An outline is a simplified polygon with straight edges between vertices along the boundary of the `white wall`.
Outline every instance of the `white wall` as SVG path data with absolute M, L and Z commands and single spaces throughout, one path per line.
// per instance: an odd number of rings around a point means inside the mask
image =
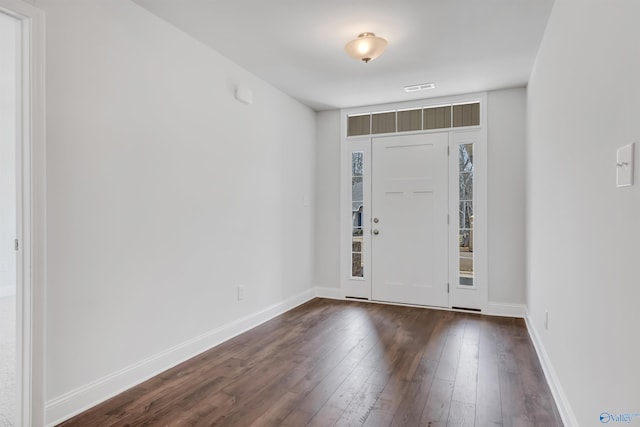
M 488 215 L 489 301 L 500 304 L 525 304 L 524 253 L 524 173 L 525 119 L 526 92 L 524 88 L 488 92 Z M 340 112 L 336 110 L 317 113 L 316 182 L 316 265 L 315 286 L 339 288 L 339 221 L 340 199 L 339 195 L 340 129 Z
M 16 21 L 0 12 L 0 72 L 0 296 L 15 295 L 16 287 L 16 257 L 13 245 L 16 234 L 16 175 L 15 162 L 16 122 L 16 36 L 17 26 Z
M 314 283 L 317 287 L 340 288 L 340 152 L 340 145 L 341 141 L 340 132 L 340 110 L 317 112 L 316 117 L 317 134 L 316 139 L 316 203 L 315 210 L 316 220 L 315 249 L 316 247 Z
M 315 128 L 315 113 L 128 0 L 45 0 L 36 2 L 47 14 L 47 123 L 48 219 L 46 397 L 53 407 L 104 383 L 91 383 L 110 376 L 173 347 L 297 295 L 312 293 L 313 223 Z M 253 89 L 254 103 L 250 107 L 234 100 L 234 86 L 239 83 Z M 237 302 L 236 285 L 246 285 L 246 300 Z M 77 410 L 71 402 L 65 411 Z
M 525 168 L 526 110 L 526 88 L 516 88 L 489 92 L 487 97 L 488 119 L 488 144 L 487 148 L 488 168 L 488 280 L 489 302 L 524 304 L 526 298 L 525 271 Z
M 556 0 L 528 87 L 528 131 L 527 152 L 528 188 L 527 207 L 528 271 L 528 304 L 532 326 L 537 333 L 569 406 L 580 426 L 600 425 L 599 414 L 604 411 L 640 413 L 640 341 L 638 337 L 640 289 L 638 262 L 640 235 L 640 193 L 638 144 L 636 148 L 636 186 L 624 188 L 615 188 L 617 147 L 640 141 L 640 52 L 638 42 L 640 38 L 640 3 L 635 0 L 588 1 L 574 0 Z M 544 327 L 545 311 L 549 311 L 549 330 Z

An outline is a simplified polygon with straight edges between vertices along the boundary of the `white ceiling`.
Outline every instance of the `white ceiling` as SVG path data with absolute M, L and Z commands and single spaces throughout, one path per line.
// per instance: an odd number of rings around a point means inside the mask
M 266 81 L 316 110 L 348 107 L 458 94 L 526 85 L 554 0 L 265 0 L 133 0 L 138 4 L 203 42 Z M 345 44 L 362 32 L 372 32 L 387 39 L 389 44 L 383 55 L 367 64 L 350 58 L 343 50 Z M 434 81 L 437 89 L 406 94 L 403 86 Z

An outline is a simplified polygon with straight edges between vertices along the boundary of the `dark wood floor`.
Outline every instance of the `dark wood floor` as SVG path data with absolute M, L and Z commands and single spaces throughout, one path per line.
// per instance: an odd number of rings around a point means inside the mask
M 472 426 L 562 426 L 523 320 L 427 309 L 321 299 L 315 299 L 149 380 L 62 424 L 66 426 L 130 426 L 149 425 L 172 426 Z

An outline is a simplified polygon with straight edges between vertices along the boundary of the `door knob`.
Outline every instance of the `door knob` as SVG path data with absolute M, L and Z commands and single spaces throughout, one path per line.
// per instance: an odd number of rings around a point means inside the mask
M 378 229 L 374 229 L 373 232 L 374 235 L 378 235 L 379 234 L 379 230 Z
M 379 221 L 379 219 L 378 218 L 374 218 L 373 221 L 374 223 L 378 223 Z

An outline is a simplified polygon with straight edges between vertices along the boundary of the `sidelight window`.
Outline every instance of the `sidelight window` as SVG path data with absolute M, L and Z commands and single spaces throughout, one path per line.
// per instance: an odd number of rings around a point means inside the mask
M 363 218 L 364 200 L 363 195 L 364 159 L 364 151 L 352 152 L 352 158 L 351 167 L 352 175 L 351 179 L 352 183 L 351 195 L 352 215 L 352 236 L 351 247 L 352 259 L 351 276 L 360 278 L 364 277 L 363 238 Z
M 463 286 L 473 286 L 474 274 L 474 258 L 473 231 L 474 209 L 473 195 L 474 173 L 473 152 L 474 144 L 460 144 L 458 160 L 459 164 L 459 284 Z

